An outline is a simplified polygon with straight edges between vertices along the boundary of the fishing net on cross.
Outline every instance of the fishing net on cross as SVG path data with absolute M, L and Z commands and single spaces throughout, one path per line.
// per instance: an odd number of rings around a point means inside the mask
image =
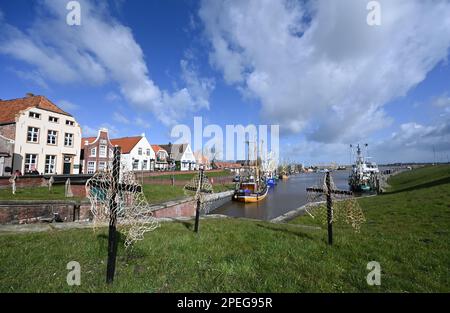
M 193 197 L 196 202 L 200 205 L 200 212 L 204 214 L 208 214 L 214 206 L 214 202 L 219 200 L 214 197 L 212 184 L 203 170 L 199 170 L 198 174 L 194 175 L 194 177 L 183 187 L 185 196 Z
M 134 171 L 128 170 L 126 165 L 120 161 L 120 153 L 112 163 L 113 165 L 104 170 L 96 172 L 86 183 L 86 194 L 91 204 L 91 211 L 93 218 L 94 230 L 98 227 L 108 223 L 112 217 L 111 213 L 115 210 L 116 214 L 117 224 L 126 236 L 125 241 L 125 245 L 127 248 L 133 245 L 136 241 L 143 239 L 145 233 L 156 229 L 159 225 L 158 221 L 154 218 L 151 207 L 147 201 L 141 185 L 137 181 Z M 118 173 L 114 172 L 113 166 L 119 166 Z
M 365 222 L 365 216 L 358 202 L 353 195 L 349 195 L 348 193 L 339 192 L 330 174 L 330 185 L 332 202 L 331 221 L 333 224 L 344 225 L 349 225 L 353 228 L 355 232 L 359 232 L 363 223 Z M 307 191 L 307 201 L 308 203 L 305 210 L 313 219 L 316 219 L 324 225 L 328 224 L 327 199 L 328 189 L 326 181 L 326 174 L 314 186 Z

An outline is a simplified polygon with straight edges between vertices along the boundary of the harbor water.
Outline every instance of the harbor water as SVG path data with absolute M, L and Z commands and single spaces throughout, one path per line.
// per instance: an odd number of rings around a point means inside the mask
M 286 180 L 279 180 L 277 185 L 269 190 L 268 196 L 262 201 L 255 203 L 244 203 L 233 201 L 229 202 L 210 213 L 218 214 L 222 214 L 235 217 L 242 217 L 265 220 L 270 220 L 299 207 L 307 203 L 307 199 L 306 188 L 316 185 L 321 186 L 324 178 L 325 173 L 301 173 L 303 174 L 292 175 Z M 348 181 L 349 171 L 344 170 L 331 172 L 334 183 L 338 189 L 349 190 Z

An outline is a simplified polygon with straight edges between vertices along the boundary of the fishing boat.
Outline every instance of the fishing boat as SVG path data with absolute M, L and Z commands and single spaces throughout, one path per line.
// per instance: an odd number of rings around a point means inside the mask
M 237 201 L 249 203 L 256 202 L 263 200 L 267 196 L 269 187 L 265 184 L 262 186 L 255 182 L 243 182 L 239 185 L 239 189 L 234 193 L 233 199 Z
M 258 202 L 262 200 L 267 196 L 269 188 L 266 182 L 266 177 L 259 174 L 261 173 L 260 166 L 257 161 L 252 165 L 250 165 L 250 161 L 247 162 L 248 165 L 245 169 L 246 175 L 241 177 L 241 181 L 236 184 L 236 188 L 235 192 L 233 196 L 233 200 L 243 202 L 249 203 L 254 202 Z M 258 160 L 257 153 L 256 154 L 256 160 Z M 258 150 L 255 148 L 256 152 Z
M 351 173 L 349 177 L 349 185 L 352 191 L 361 192 L 366 192 L 376 190 L 376 183 L 379 172 L 378 165 L 374 162 L 367 161 L 368 157 L 363 156 L 361 148 L 358 143 L 356 153 L 356 159 L 355 163 L 352 167 Z M 367 143 L 365 146 L 367 147 Z

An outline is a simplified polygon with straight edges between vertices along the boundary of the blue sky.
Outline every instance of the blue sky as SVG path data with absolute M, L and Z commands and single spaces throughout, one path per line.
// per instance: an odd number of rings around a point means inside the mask
M 100 127 L 108 127 L 114 137 L 145 133 L 152 143 L 163 143 L 175 139 L 169 137 L 172 126 L 182 123 L 192 125 L 194 116 L 201 116 L 204 124 L 279 124 L 281 131 L 280 146 L 282 159 L 297 160 L 308 164 L 329 161 L 348 162 L 349 143 L 369 143 L 371 153 L 378 162 L 412 161 L 434 161 L 433 146 L 438 152 L 438 160 L 446 162 L 450 151 L 450 69 L 447 62 L 450 43 L 450 2 L 445 0 L 426 3 L 419 1 L 381 1 L 381 26 L 369 26 L 366 22 L 367 9 L 365 1 L 350 0 L 331 5 L 325 1 L 193 1 L 189 0 L 149 1 L 113 1 L 95 2 L 81 1 L 81 26 L 68 26 L 65 21 L 68 1 L 0 1 L 0 99 L 20 98 L 27 92 L 44 95 L 74 115 L 82 126 L 84 135 L 92 135 Z

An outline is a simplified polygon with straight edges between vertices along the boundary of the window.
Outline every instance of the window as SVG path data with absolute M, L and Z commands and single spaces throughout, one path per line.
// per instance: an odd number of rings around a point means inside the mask
M 94 174 L 96 169 L 96 163 L 93 161 L 88 161 L 87 168 L 87 174 Z
M 55 174 L 56 172 L 56 156 L 54 155 L 46 155 L 45 164 L 45 173 L 48 174 Z
M 137 170 L 139 165 L 139 160 L 134 160 L 132 166 L 133 170 Z
M 97 149 L 96 147 L 93 148 L 89 151 L 91 152 L 90 155 L 92 157 L 96 157 L 96 153 Z
M 49 122 L 58 123 L 59 119 L 59 118 L 53 116 L 49 116 Z
M 160 161 L 164 162 L 166 159 L 166 155 L 163 151 L 159 151 L 157 156 L 157 160 Z
M 39 128 L 33 127 L 28 127 L 27 137 L 27 141 L 30 142 L 34 143 L 38 143 L 39 139 Z
M 66 120 L 66 125 L 73 126 L 74 126 L 74 121 Z
M 106 146 L 102 145 L 100 145 L 99 150 L 99 157 L 106 157 L 106 150 L 107 152 Z
M 41 114 L 39 113 L 33 112 L 29 112 L 29 117 L 37 119 L 40 119 Z
M 151 155 L 151 153 L 150 149 L 147 149 L 146 151 L 146 155 L 149 156 Z
M 114 149 L 109 149 L 109 158 L 113 158 L 113 154 L 114 156 L 113 152 L 114 153 L 113 150 Z
M 106 162 L 102 161 L 100 163 L 99 161 L 98 169 L 99 171 L 103 171 L 106 170 Z
M 143 148 L 139 148 L 138 151 L 138 155 L 142 155 L 143 150 L 141 149 Z
M 143 167 L 142 168 L 143 170 L 147 170 L 148 168 L 147 169 L 148 164 L 148 160 L 144 160 L 143 163 Z
M 25 164 L 24 171 L 25 173 L 30 172 L 36 170 L 37 166 L 37 154 L 26 154 L 25 157 Z
M 48 144 L 52 145 L 56 145 L 57 143 L 57 131 L 52 130 L 48 130 L 47 143 Z
M 72 147 L 73 145 L 73 134 L 69 133 L 65 133 L 64 146 L 68 147 Z

